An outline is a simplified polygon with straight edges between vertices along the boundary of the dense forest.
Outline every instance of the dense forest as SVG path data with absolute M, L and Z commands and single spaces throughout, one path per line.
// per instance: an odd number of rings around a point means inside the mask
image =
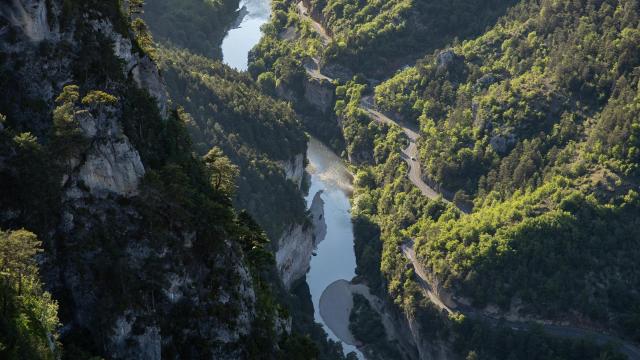
M 180 0 L 176 1 L 166 0 L 146 0 L 143 11 L 143 16 L 155 40 L 167 46 L 172 45 L 188 48 L 196 54 L 216 59 L 222 58 L 220 46 L 227 31 L 233 24 L 237 15 L 236 10 L 239 5 L 239 0 Z
M 354 175 L 351 205 L 357 284 L 367 287 L 378 303 L 353 293 L 348 329 L 370 359 L 406 358 L 615 360 L 627 358 L 628 344 L 640 344 L 640 97 L 640 3 L 636 0 L 272 0 L 270 21 L 262 28 L 264 35 L 249 55 L 249 71 L 239 72 L 221 62 L 220 43 L 243 11 L 238 0 L 18 0 L 0 6 L 0 311 L 0 359 L 174 358 L 351 360 L 316 321 L 306 278 L 285 287 L 275 259 L 279 240 L 295 226 L 310 230 L 311 217 L 304 200 L 307 132 L 323 141 L 344 158 Z M 437 194 L 428 196 L 408 173 L 419 165 L 421 181 Z M 389 340 L 388 319 L 405 341 Z
M 445 1 L 439 0 L 402 0 L 380 1 L 332 0 L 307 0 L 311 12 L 328 30 L 333 36 L 333 41 L 323 52 L 322 56 L 327 63 L 335 62 L 348 67 L 357 72 L 361 71 L 371 74 L 388 74 L 389 70 L 393 70 L 412 63 L 423 54 L 445 46 L 455 40 L 467 38 L 480 33 L 504 13 L 507 7 L 514 4 L 515 0 L 470 1 L 466 0 Z
M 219 147 L 194 145 L 189 135 L 195 117 L 170 103 L 154 61 L 163 55 L 141 17 L 143 2 L 131 0 L 126 8 L 118 1 L 47 1 L 33 5 L 49 17 L 40 30 L 16 21 L 11 12 L 24 10 L 21 2 L 3 6 L 0 17 L 7 30 L 0 33 L 0 83 L 4 90 L 0 102 L 0 228 L 0 247 L 0 278 L 3 316 L 0 322 L 0 357 L 10 359 L 75 359 L 102 356 L 124 358 L 143 356 L 238 358 L 317 358 L 320 350 L 341 357 L 332 343 L 315 344 L 299 327 L 290 328 L 292 299 L 284 290 L 275 268 L 272 246 L 266 234 L 247 212 L 232 208 L 240 172 L 231 159 Z M 304 153 L 306 137 L 297 128 L 288 108 L 279 104 L 256 125 L 261 131 L 287 126 L 296 136 L 291 148 Z M 287 159 L 289 148 L 281 147 L 270 149 L 276 159 Z M 242 111 L 223 110 L 226 118 Z M 284 180 L 283 169 L 270 169 Z M 314 328 L 319 339 L 325 334 Z M 245 80 L 244 89 L 253 89 Z M 276 103 L 272 100 L 262 110 Z
M 404 312 L 416 315 L 435 338 L 454 339 L 455 352 L 469 358 L 595 358 L 607 355 L 586 343 L 572 345 L 543 334 L 542 329 L 523 334 L 488 328 L 471 318 L 444 319 L 423 295 L 401 247 L 413 239 L 418 257 L 436 283 L 477 309 L 491 309 L 520 318 L 551 320 L 615 333 L 626 339 L 639 340 L 639 270 L 635 262 L 639 245 L 638 149 L 640 109 L 638 68 L 640 64 L 639 9 L 637 1 L 539 1 L 502 2 L 486 13 L 478 12 L 474 1 L 454 2 L 446 9 L 461 16 L 444 24 L 423 19 L 431 34 L 446 33 L 407 52 L 393 51 L 401 56 L 429 52 L 413 66 L 402 68 L 403 62 L 395 63 L 396 73 L 381 83 L 357 73 L 368 70 L 359 66 L 385 59 L 384 51 L 404 42 L 374 29 L 399 32 L 404 23 L 387 19 L 415 16 L 417 9 L 438 2 L 368 2 L 310 1 L 310 13 L 334 37 L 328 47 L 319 46 L 321 38 L 292 2 L 274 2 L 275 14 L 264 38 L 254 51 L 250 69 L 256 79 L 272 73 L 277 82 L 296 88 L 305 66 L 308 59 L 321 57 L 321 71 L 337 79 L 334 121 L 339 124 L 345 155 L 357 169 L 353 207 L 358 274 L 365 277 L 369 286 L 389 295 Z M 424 180 L 453 202 L 426 199 L 406 178 L 408 168 L 400 152 L 409 143 L 400 127 L 375 122 L 362 105 L 366 96 L 372 96 L 377 109 L 399 122 L 419 129 L 418 150 Z M 336 51 L 341 42 L 351 41 L 344 52 Z M 449 24 L 469 32 L 452 33 Z M 334 71 L 343 58 L 344 72 Z M 468 216 L 456 206 L 474 211 Z M 585 346 L 579 351 L 570 351 L 570 346 Z M 543 349 L 523 344 L 545 344 Z M 504 336 L 511 344 L 497 340 Z M 382 45 L 368 48 L 378 40 Z M 456 20 L 469 26 L 456 26 Z
M 515 300 L 522 301 L 522 313 L 536 313 L 544 318 L 585 317 L 639 339 L 637 313 L 639 278 L 634 262 L 639 244 L 638 157 L 639 102 L 638 91 L 640 56 L 639 8 L 634 1 L 606 2 L 598 3 L 522 3 L 482 36 L 426 58 L 420 64 L 399 74 L 375 89 L 376 102 L 382 109 L 419 124 L 424 135 L 420 145 L 420 160 L 427 175 L 437 186 L 474 200 L 476 211 L 469 217 L 440 219 L 436 222 L 423 221 L 413 228 L 425 264 L 448 287 L 458 289 L 480 307 L 491 302 L 509 310 Z
M 254 82 L 245 74 L 241 74 L 218 62 L 178 49 L 161 47 L 159 51 L 159 65 L 164 74 L 172 99 L 189 114 L 187 126 L 197 152 L 203 155 L 213 146 L 220 148 L 238 166 L 239 170 L 235 203 L 255 216 L 272 240 L 277 240 L 291 223 L 304 223 L 306 209 L 301 193 L 294 181 L 287 181 L 281 162 L 288 163 L 298 155 L 306 153 L 306 137 L 295 115 L 289 106 L 262 93 Z

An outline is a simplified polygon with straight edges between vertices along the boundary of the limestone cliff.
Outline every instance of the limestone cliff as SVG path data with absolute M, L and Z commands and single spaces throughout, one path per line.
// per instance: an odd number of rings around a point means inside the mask
M 335 87 L 332 83 L 325 79 L 318 79 L 309 77 L 304 84 L 304 99 L 315 108 L 324 114 L 328 114 L 332 111 L 335 98 Z
M 278 162 L 278 163 L 285 173 L 286 178 L 296 184 L 298 188 L 301 188 L 304 175 L 306 158 L 304 154 L 299 154 L 294 157 L 288 161 L 282 161 Z
M 236 224 L 229 200 L 202 188 L 208 181 L 183 139 L 177 114 L 170 112 L 165 84 L 152 60 L 139 48 L 117 3 L 97 1 L 65 2 L 58 0 L 14 0 L 0 7 L 0 79 L 12 89 L 2 89 L 0 112 L 7 117 L 0 131 L 0 183 L 4 195 L 0 199 L 0 228 L 8 229 L 25 227 L 37 231 L 46 249 L 40 261 L 45 284 L 60 303 L 61 337 L 64 347 L 85 355 L 99 355 L 117 359 L 202 358 L 229 359 L 249 359 L 258 313 L 277 337 L 291 328 L 287 317 L 270 315 L 260 308 L 256 283 L 247 254 L 253 250 L 239 240 L 238 231 L 254 231 L 252 225 Z M 62 103 L 56 99 L 68 84 L 78 85 L 76 94 L 69 101 L 68 113 L 58 126 L 53 124 L 53 110 Z M 28 191 L 53 184 L 46 209 Z M 108 104 L 83 98 L 95 89 L 106 95 Z M 31 152 L 39 156 L 37 165 L 23 160 Z M 23 149 L 25 144 L 46 151 Z M 196 197 L 186 192 L 200 191 Z M 25 172 L 36 179 L 24 178 Z
M 326 225 L 324 217 L 324 202 L 321 197 L 321 191 L 314 196 L 310 209 L 311 223 L 299 224 L 293 224 L 281 237 L 277 243 L 276 261 L 280 276 L 286 288 L 289 288 L 295 280 L 302 278 L 308 271 L 313 251 L 319 242 L 323 240 L 326 233 Z

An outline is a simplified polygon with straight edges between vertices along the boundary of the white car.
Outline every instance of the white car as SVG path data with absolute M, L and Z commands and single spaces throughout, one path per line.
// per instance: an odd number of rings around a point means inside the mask
M 411 157 L 412 162 L 413 161 L 417 161 L 418 160 L 414 157 Z

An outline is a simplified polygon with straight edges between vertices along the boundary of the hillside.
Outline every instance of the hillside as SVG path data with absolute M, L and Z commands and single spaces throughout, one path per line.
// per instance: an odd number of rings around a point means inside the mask
M 187 48 L 196 54 L 216 59 L 222 59 L 220 46 L 228 29 L 233 26 L 239 4 L 239 0 L 226 0 L 222 1 L 214 0 L 180 0 L 176 1 L 164 0 L 146 0 L 142 15 L 156 41 L 166 46 L 172 45 Z
M 232 208 L 236 170 L 230 160 L 218 151 L 207 152 L 205 157 L 194 154 L 187 130 L 191 115 L 174 107 L 153 59 L 158 56 L 144 22 L 138 18 L 140 3 L 131 1 L 126 9 L 116 1 L 33 1 L 16 1 L 0 8 L 3 30 L 0 35 L 0 80 L 3 90 L 0 105 L 0 210 L 1 246 L 3 316 L 0 331 L 0 358 L 89 358 L 95 356 L 118 358 L 229 358 L 288 358 L 316 356 L 318 348 L 306 337 L 292 333 L 283 287 L 266 234 L 247 213 Z
M 454 343 L 454 352 L 463 357 L 498 358 L 529 356 L 536 358 L 588 358 L 599 355 L 567 351 L 557 340 L 540 337 L 550 323 L 588 332 L 616 334 L 618 338 L 638 343 L 638 269 L 633 260 L 638 254 L 638 132 L 639 9 L 636 2 L 519 1 L 488 26 L 458 38 L 433 37 L 442 43 L 423 48 L 431 53 L 407 68 L 396 67 L 397 72 L 381 83 L 361 76 L 350 77 L 364 64 L 376 64 L 376 55 L 345 62 L 341 72 L 323 57 L 318 73 L 309 63 L 318 53 L 314 47 L 324 37 L 310 18 L 287 2 L 274 3 L 274 9 L 282 10 L 288 17 L 275 15 L 267 35 L 255 50 L 252 69 L 256 78 L 272 72 L 279 83 L 295 90 L 324 76 L 336 85 L 333 120 L 340 130 L 346 156 L 358 169 L 353 200 L 358 272 L 372 286 L 387 294 L 422 330 L 420 337 L 431 337 Z M 308 4 L 310 16 L 332 37 L 332 44 L 361 29 L 375 29 L 374 15 L 394 14 L 391 2 L 370 2 L 345 5 L 319 1 Z M 498 321 L 502 316 L 517 322 L 538 322 L 542 327 L 527 334 L 492 328 L 467 313 Z M 423 287 L 434 287 L 460 309 L 457 316 L 443 319 Z M 498 345 L 505 332 L 513 342 L 540 341 L 546 348 L 524 349 L 514 343 Z M 411 263 L 404 252 L 408 244 L 414 244 L 419 264 Z M 417 182 L 442 195 L 442 201 L 417 186 Z M 366 54 L 366 47 L 346 46 L 345 51 Z M 307 72 L 298 85 L 289 74 L 301 71 Z M 441 347 L 442 343 L 423 344 L 425 353 Z M 457 2 L 462 14 L 476 2 Z M 422 179 L 411 178 L 415 167 L 421 169 Z M 426 272 L 427 285 L 417 273 Z M 454 35 L 442 24 L 442 31 Z M 405 155 L 413 148 L 416 155 Z
M 420 143 L 420 160 L 427 176 L 435 185 L 475 201 L 474 215 L 418 225 L 419 253 L 428 268 L 446 285 L 472 298 L 479 307 L 492 302 L 506 309 L 521 301 L 520 311 L 548 318 L 565 318 L 614 328 L 638 339 L 637 309 L 632 306 L 640 300 L 637 269 L 632 264 L 638 248 L 638 137 L 638 79 L 639 54 L 638 7 L 632 2 L 605 2 L 596 7 L 570 3 L 538 5 L 524 2 L 482 36 L 426 58 L 422 63 L 401 73 L 376 88 L 376 102 L 383 110 L 396 113 L 408 121 L 417 121 L 424 135 Z

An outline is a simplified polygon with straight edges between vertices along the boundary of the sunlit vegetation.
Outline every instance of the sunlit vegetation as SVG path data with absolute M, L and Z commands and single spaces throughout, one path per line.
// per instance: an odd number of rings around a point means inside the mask
M 264 94 L 247 74 L 240 73 L 219 62 L 180 49 L 160 47 L 159 51 L 160 57 L 160 67 L 164 72 L 170 94 L 176 103 L 183 107 L 181 112 L 191 136 L 195 150 L 204 156 L 216 145 L 239 169 L 235 202 L 241 208 L 247 209 L 265 230 L 271 239 L 277 240 L 289 224 L 305 222 L 305 204 L 297 185 L 286 179 L 282 164 L 306 152 L 306 137 L 292 109 L 285 103 Z
M 543 318 L 575 320 L 574 313 L 634 339 L 639 339 L 638 309 L 640 280 L 634 261 L 639 246 L 638 217 L 638 148 L 639 110 L 638 81 L 638 38 L 639 9 L 634 1 L 592 3 L 544 2 L 538 4 L 523 2 L 480 37 L 453 46 L 450 50 L 438 51 L 375 88 L 375 101 L 382 110 L 421 127 L 420 160 L 426 176 L 440 188 L 474 199 L 475 211 L 471 216 L 461 215 L 452 209 L 437 217 L 419 210 L 417 219 L 395 230 L 386 230 L 386 215 L 398 220 L 397 210 L 403 207 L 403 192 L 397 192 L 393 202 L 383 200 L 375 186 L 355 197 L 355 202 L 374 217 L 383 230 L 384 242 L 415 238 L 419 254 L 427 269 L 447 288 L 469 298 L 479 309 L 491 303 L 508 312 L 517 302 L 520 314 Z M 385 247 L 381 262 L 392 296 L 404 287 L 397 276 L 395 248 Z
M 7 359 L 57 359 L 61 351 L 57 333 L 59 325 L 57 314 L 58 306 L 49 293 L 43 291 L 35 256 L 42 252 L 41 243 L 34 234 L 25 230 L 16 231 L 0 231 L 0 314 L 0 357 Z

